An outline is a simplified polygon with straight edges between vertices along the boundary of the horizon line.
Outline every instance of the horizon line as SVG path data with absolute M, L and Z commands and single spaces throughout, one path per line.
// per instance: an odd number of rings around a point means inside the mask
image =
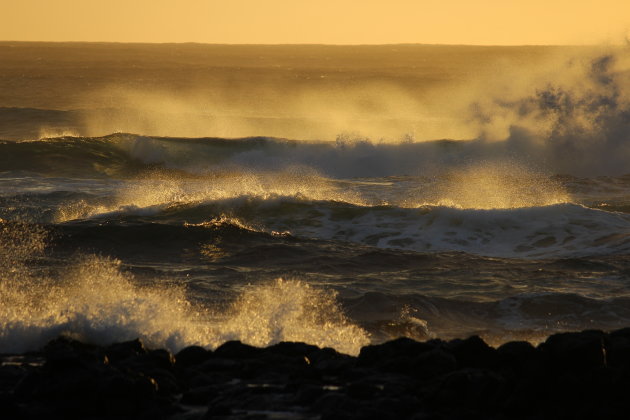
M 475 44 L 449 43 L 396 42 L 397 43 L 343 43 L 343 44 L 307 42 L 301 43 L 240 43 L 218 42 L 182 41 L 165 41 L 167 42 L 149 41 L 67 41 L 19 40 L 0 40 L 0 43 L 62 44 L 108 44 L 127 45 L 131 44 L 138 45 L 198 45 L 221 46 L 320 46 L 343 47 L 380 46 L 446 46 L 469 47 L 624 47 L 624 44 L 603 43 L 583 44 Z

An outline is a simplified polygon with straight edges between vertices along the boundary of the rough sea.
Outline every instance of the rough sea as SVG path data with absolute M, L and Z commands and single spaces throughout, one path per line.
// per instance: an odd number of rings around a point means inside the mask
M 377 129 L 406 126 L 408 114 L 394 121 L 369 104 L 393 86 L 420 82 L 413 71 L 444 78 L 435 89 L 462 84 L 464 69 L 444 77 L 443 71 L 463 65 L 456 60 L 483 61 L 489 54 L 506 69 L 532 57 L 536 51 L 478 50 L 444 50 L 403 49 L 397 59 L 361 61 L 361 57 L 381 57 L 390 50 L 333 49 L 284 51 L 262 48 L 256 54 L 234 47 L 209 51 L 200 46 L 135 46 L 150 58 L 111 45 L 108 58 L 101 58 L 103 45 L 2 43 L 1 47 L 0 144 L 0 353 L 35 349 L 61 334 L 101 345 L 140 337 L 150 346 L 176 350 L 194 344 L 213 348 L 231 339 L 263 347 L 281 341 L 301 341 L 355 355 L 363 345 L 400 337 L 449 339 L 477 334 L 492 345 L 522 339 L 538 343 L 554 332 L 593 329 L 608 330 L 630 326 L 630 90 L 627 51 L 580 51 L 580 59 L 565 60 L 550 79 L 533 78 L 516 92 L 495 89 L 499 81 L 484 79 L 493 100 L 477 98 L 460 119 L 476 129 L 466 139 L 449 138 L 458 115 L 439 116 L 445 135 L 386 137 Z M 242 97 L 224 105 L 242 111 L 243 80 L 255 87 L 260 72 L 269 86 L 264 96 L 256 89 L 249 109 L 261 111 L 240 121 L 233 115 L 189 131 L 148 123 L 152 110 L 142 109 L 143 120 L 136 125 L 139 105 L 128 99 L 115 113 L 116 96 L 75 100 L 79 90 L 98 83 L 100 92 L 120 92 L 111 83 L 145 89 L 171 81 L 169 94 L 177 98 L 178 83 L 205 69 L 215 84 Z M 319 105 L 316 120 L 279 113 L 277 101 L 265 108 L 267 98 L 296 93 L 277 88 L 296 74 L 305 86 L 333 92 L 347 81 L 353 88 Z M 368 77 L 371 88 L 345 132 L 334 124 L 331 136 L 312 130 L 331 118 L 320 109 L 342 107 Z M 153 107 L 192 124 L 190 113 L 199 103 L 191 100 L 183 111 L 146 94 Z M 272 58 L 244 73 L 226 58 L 247 61 L 257 54 Z M 273 74 L 275 63 L 287 67 L 292 54 L 303 54 L 301 71 Z M 87 113 L 101 112 L 97 131 L 87 129 Z M 413 67 L 427 58 L 445 60 L 430 68 Z M 463 100 L 449 89 L 439 103 Z M 188 74 L 172 70 L 168 60 L 188 66 Z M 212 57 L 202 70 L 190 57 Z M 410 123 L 408 133 L 429 122 L 429 117 Z M 229 131 L 246 119 L 251 130 Z M 321 74 L 315 83 L 304 75 Z

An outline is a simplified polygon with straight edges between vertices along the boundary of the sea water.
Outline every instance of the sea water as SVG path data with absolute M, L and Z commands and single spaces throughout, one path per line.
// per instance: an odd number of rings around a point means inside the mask
M 583 54 L 572 68 L 570 86 L 560 77 L 542 82 L 529 80 L 524 94 L 481 98 L 470 107 L 477 131 L 467 139 L 418 139 L 411 135 L 391 136 L 392 131 L 429 123 L 402 117 L 388 126 L 368 107 L 344 123 L 363 132 L 330 136 L 312 128 L 330 123 L 330 116 L 318 110 L 312 121 L 296 115 L 281 115 L 279 104 L 262 111 L 273 116 L 217 117 L 208 125 L 200 123 L 207 115 L 191 117 L 162 103 L 171 119 L 186 121 L 195 130 L 182 133 L 178 125 L 143 124 L 133 112 L 126 123 L 121 109 L 102 108 L 102 101 L 81 99 L 84 109 L 69 109 L 78 94 L 66 79 L 83 75 L 81 65 L 94 68 L 84 76 L 96 83 L 122 65 L 132 81 L 140 83 L 116 46 L 109 46 L 112 59 L 99 67 L 65 44 L 2 44 L 2 71 L 17 80 L 16 67 L 33 79 L 22 87 L 5 90 L 0 147 L 0 352 L 34 350 L 60 334 L 99 344 L 141 338 L 149 345 L 177 350 L 192 344 L 213 348 L 231 339 L 262 347 L 281 341 L 303 341 L 354 355 L 364 345 L 404 336 L 419 339 L 465 337 L 476 333 L 493 345 L 520 338 L 536 343 L 557 331 L 621 328 L 630 325 L 630 87 L 624 52 Z M 338 71 L 349 81 L 389 68 L 380 62 L 351 66 L 337 56 Z M 178 82 L 184 77 L 177 72 L 160 76 L 166 65 L 156 60 L 146 65 L 142 74 Z M 401 61 L 395 72 L 400 89 L 417 79 L 410 64 Z M 38 80 L 27 60 L 34 60 L 32 48 L 49 58 Z M 67 94 L 59 98 L 28 96 L 40 84 Z M 452 51 L 418 49 L 395 57 L 431 55 L 447 59 Z M 225 68 L 209 66 L 206 71 L 226 84 Z M 291 59 L 289 53 L 261 48 L 278 62 Z M 256 70 L 230 78 L 256 85 Z M 230 124 L 248 136 L 219 138 Z M 298 75 L 323 71 L 313 58 Z M 75 67 L 62 77 L 55 70 L 68 59 Z M 369 58 L 386 53 L 349 46 Z M 95 113 L 101 115 L 97 133 L 87 126 Z M 266 99 L 285 94 L 271 82 Z M 230 50 L 245 61 L 251 51 Z M 293 138 L 274 136 L 301 131 L 306 135 Z M 226 100 L 223 108 L 245 110 Z M 117 132 L 116 123 L 136 132 Z M 90 53 L 105 47 L 82 45 Z M 315 90 L 313 82 L 294 82 Z M 126 101 L 123 109 L 141 109 Z M 524 56 L 495 50 L 491 54 Z M 108 114 L 113 125 L 102 128 Z M 446 69 L 461 65 L 447 60 Z M 233 95 L 244 95 L 240 84 Z M 316 54 L 334 54 L 324 48 Z

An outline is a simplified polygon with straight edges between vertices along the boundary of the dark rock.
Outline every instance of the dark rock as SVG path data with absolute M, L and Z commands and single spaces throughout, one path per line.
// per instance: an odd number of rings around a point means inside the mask
M 323 375 L 339 375 L 344 373 L 355 367 L 356 363 L 356 359 L 349 356 L 344 356 L 346 357 L 317 359 L 316 361 L 311 361 L 311 365 L 319 372 Z
M 313 411 L 322 415 L 322 418 L 340 418 L 353 418 L 360 410 L 363 403 L 358 402 L 341 393 L 333 392 L 325 394 L 316 401 L 312 408 Z
M 128 371 L 139 373 L 154 380 L 157 386 L 158 392 L 162 395 L 169 395 L 181 392 L 181 387 L 173 371 L 175 360 L 172 354 L 166 350 L 161 349 L 157 350 L 147 350 L 147 352 L 134 355 L 130 355 L 122 360 L 111 364 Z
M 23 412 L 18 405 L 15 400 L 10 394 L 0 393 L 0 413 L 3 419 L 19 420 L 26 419 Z
M 407 360 L 405 366 L 401 366 L 398 371 L 402 372 L 421 380 L 428 380 L 446 374 L 455 370 L 457 366 L 457 362 L 454 356 L 450 353 L 441 349 L 433 349 L 433 350 L 419 354 L 414 358 Z
M 228 373 L 222 373 L 222 374 L 211 372 L 211 373 L 194 370 L 189 368 L 184 370 L 179 370 L 175 373 L 184 389 L 188 389 L 210 385 L 222 384 L 228 382 L 234 378 Z
M 206 373 L 211 372 L 235 372 L 240 370 L 242 366 L 241 362 L 227 358 L 214 357 L 207 360 L 199 366 L 199 370 Z
M 532 366 L 532 362 L 537 359 L 538 353 L 535 348 L 531 343 L 523 341 L 517 341 L 515 342 L 509 342 L 502 345 L 497 349 L 498 360 L 501 366 L 508 368 L 521 370 Z
M 362 400 L 368 400 L 373 398 L 383 390 L 376 385 L 370 383 L 362 382 L 356 382 L 349 384 L 346 388 L 347 395 L 352 398 Z
M 198 346 L 190 346 L 183 349 L 177 353 L 175 357 L 176 363 L 178 367 L 188 367 L 198 365 L 202 363 L 212 356 L 212 352 L 207 350 L 202 347 Z
M 259 356 L 263 351 L 263 349 L 241 343 L 240 341 L 228 341 L 217 348 L 214 352 L 214 356 L 221 357 L 231 359 L 238 359 L 255 358 Z
M 108 359 L 100 352 L 97 347 L 82 343 L 67 337 L 62 336 L 49 342 L 43 349 L 43 354 L 46 361 L 45 366 L 49 369 L 60 369 L 73 368 L 83 364 L 90 364 L 94 363 L 99 364 L 107 363 Z
M 11 392 L 15 387 L 28 373 L 27 369 L 21 366 L 14 365 L 10 365 L 2 366 L 0 363 L 0 395 Z
M 496 350 L 488 345 L 478 336 L 472 336 L 463 340 L 453 340 L 447 344 L 447 348 L 453 353 L 457 361 L 457 365 L 459 369 L 468 368 L 488 368 L 496 366 L 497 362 L 497 357 Z
M 203 418 L 205 420 L 216 419 L 222 416 L 230 416 L 232 413 L 232 407 L 230 403 L 221 401 L 222 402 L 211 402 L 206 413 Z
M 445 376 L 436 392 L 430 398 L 434 407 L 442 407 L 457 406 L 481 410 L 485 410 L 489 408 L 495 409 L 498 397 L 504 382 L 503 378 L 499 375 L 491 370 L 469 368 L 456 371 Z
M 121 360 L 111 363 L 114 365 L 141 371 L 153 370 L 155 369 L 172 370 L 175 363 L 175 357 L 167 350 L 160 349 L 158 350 L 151 350 L 144 353 L 129 356 Z
M 362 349 L 357 361 L 357 366 L 362 367 L 374 368 L 382 371 L 412 376 L 421 379 L 436 376 L 450 371 L 455 367 L 454 357 L 448 353 L 441 344 L 420 343 L 407 338 L 401 338 L 376 346 L 367 346 Z
M 420 353 L 432 350 L 434 346 L 428 343 L 421 343 L 405 337 L 403 337 L 378 345 L 371 345 L 363 347 L 360 351 L 357 363 L 361 366 L 369 366 L 382 364 L 394 358 L 407 357 L 412 358 L 416 356 Z
M 356 363 L 357 358 L 342 354 L 331 348 L 323 348 L 312 352 L 307 356 L 311 366 L 323 375 L 338 375 L 354 367 Z
M 27 356 L 4 355 L 0 358 L 6 365 L 0 364 L 0 418 L 32 420 L 41 418 L 70 420 L 145 419 L 191 419 L 203 417 L 200 411 L 208 407 L 203 418 L 267 418 L 273 413 L 295 413 L 296 417 L 328 419 L 538 419 L 625 419 L 630 408 L 627 392 L 630 387 L 630 328 L 607 334 L 597 330 L 553 335 L 537 348 L 526 342 L 505 343 L 495 351 L 478 337 L 444 342 L 439 340 L 423 343 L 402 339 L 362 349 L 359 358 L 301 343 L 283 343 L 262 349 L 235 342 L 226 343 L 213 353 L 198 347 L 183 349 L 175 358 L 166 350 L 147 350 L 139 340 L 102 347 L 88 345 L 66 338 L 51 341 L 34 359 L 37 363 L 21 363 Z
M 590 330 L 577 333 L 566 333 L 554 334 L 538 347 L 546 359 L 548 364 L 552 368 L 567 369 L 593 367 L 604 367 L 606 364 L 606 349 L 605 342 L 607 338 L 605 333 L 601 331 Z
M 149 351 L 145 347 L 143 342 L 139 339 L 129 341 L 120 343 L 116 343 L 109 346 L 105 348 L 105 353 L 109 360 L 114 363 L 124 360 L 128 358 L 144 354 L 145 354 Z
M 220 392 L 218 391 L 216 386 L 212 385 L 207 385 L 205 386 L 193 388 L 182 394 L 181 404 L 196 405 L 207 405 L 211 401 L 218 396 Z
M 99 389 L 101 397 L 116 399 L 132 399 L 137 400 L 150 399 L 154 398 L 158 389 L 158 385 L 154 379 L 141 374 L 129 372 L 114 372 L 100 379 Z
M 150 350 L 146 355 L 142 356 L 147 362 L 157 367 L 168 370 L 172 368 L 175 363 L 175 359 L 171 352 L 167 350 L 163 349 Z
M 300 342 L 283 342 L 267 347 L 263 352 L 298 358 L 303 358 L 305 357 L 320 350 L 317 346 L 307 344 Z
M 310 405 L 319 398 L 326 392 L 321 385 L 315 384 L 306 384 L 300 387 L 299 387 L 294 397 L 294 403 L 301 406 Z
M 154 380 L 157 385 L 157 390 L 160 395 L 167 396 L 177 394 L 181 392 L 182 388 L 179 381 L 173 372 L 163 369 L 157 368 L 153 368 L 142 371 L 138 371 L 148 377 Z
M 615 367 L 630 367 L 630 328 L 614 331 L 609 334 L 609 340 L 607 348 L 606 357 L 607 365 Z

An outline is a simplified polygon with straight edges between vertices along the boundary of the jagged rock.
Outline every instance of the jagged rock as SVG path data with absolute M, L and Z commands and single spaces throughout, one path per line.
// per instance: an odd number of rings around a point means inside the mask
M 551 336 L 538 347 L 547 360 L 549 366 L 553 368 L 568 368 L 568 369 L 592 367 L 604 367 L 606 364 L 606 334 L 601 331 L 590 330 L 577 333 L 559 333 Z
M 620 367 L 625 366 L 630 368 L 630 328 L 620 330 L 609 333 L 609 341 L 607 346 L 606 359 L 607 365 L 611 366 Z
M 301 343 L 282 343 L 263 349 L 236 342 L 226 343 L 213 352 L 197 347 L 189 347 L 179 352 L 175 358 L 166 350 L 148 350 L 139 339 L 103 347 L 88 345 L 63 337 L 52 341 L 39 353 L 29 356 L 36 362 L 0 364 L 0 417 L 12 419 L 165 419 L 172 415 L 174 420 L 268 418 L 267 413 L 294 413 L 296 418 L 345 419 L 461 419 L 465 418 L 522 419 L 554 418 L 579 419 L 625 419 L 630 407 L 627 391 L 630 387 L 630 328 L 609 333 L 598 331 L 556 334 L 536 348 L 525 342 L 507 343 L 495 350 L 478 337 L 446 342 L 436 340 L 420 343 L 405 338 L 365 348 L 355 357 Z M 4 355 L 0 360 L 30 360 L 24 356 Z
M 179 367 L 189 367 L 201 364 L 202 363 L 212 356 L 212 352 L 207 350 L 202 347 L 198 346 L 190 346 L 185 348 L 178 352 L 175 356 L 176 365 Z
M 457 360 L 453 354 L 440 348 L 437 348 L 430 351 L 420 353 L 411 363 L 409 367 L 409 373 L 419 379 L 426 380 L 438 377 L 453 371 L 457 368 Z
M 497 354 L 496 350 L 487 344 L 478 336 L 472 336 L 463 340 L 454 340 L 448 343 L 447 347 L 454 355 L 457 361 L 457 365 L 459 369 L 468 368 L 487 368 L 496 366 L 497 362 Z
M 267 347 L 264 351 L 265 353 L 269 353 L 281 355 L 288 357 L 300 358 L 302 359 L 312 353 L 319 351 L 318 347 L 313 345 L 309 345 L 304 343 L 298 342 L 283 342 Z
M 188 390 L 182 395 L 181 404 L 198 405 L 206 405 L 212 400 L 217 397 L 220 393 L 216 386 L 212 385 L 205 385 L 207 386 L 196 387 Z
M 81 364 L 99 364 L 108 363 L 108 359 L 98 347 L 89 345 L 67 337 L 62 336 L 49 342 L 42 350 L 43 355 L 45 359 L 45 365 L 47 369 L 60 369 L 73 368 Z
M 326 392 L 321 385 L 315 384 L 305 384 L 299 388 L 295 394 L 294 399 L 294 403 L 298 405 L 305 406 L 310 405 L 319 398 Z
M 407 357 L 412 358 L 416 356 L 420 353 L 432 350 L 435 347 L 431 344 L 418 342 L 408 338 L 404 337 L 378 345 L 371 345 L 363 347 L 360 352 L 358 359 L 359 366 L 369 366 L 382 364 L 395 357 Z
M 260 355 L 263 351 L 263 349 L 241 343 L 240 341 L 228 341 L 217 348 L 214 352 L 215 356 L 220 357 L 235 359 L 255 358 Z
M 143 342 L 139 339 L 129 341 L 120 343 L 116 343 L 109 346 L 105 348 L 105 353 L 110 361 L 115 363 L 124 360 L 128 358 L 147 353 L 147 349 L 145 347 Z

